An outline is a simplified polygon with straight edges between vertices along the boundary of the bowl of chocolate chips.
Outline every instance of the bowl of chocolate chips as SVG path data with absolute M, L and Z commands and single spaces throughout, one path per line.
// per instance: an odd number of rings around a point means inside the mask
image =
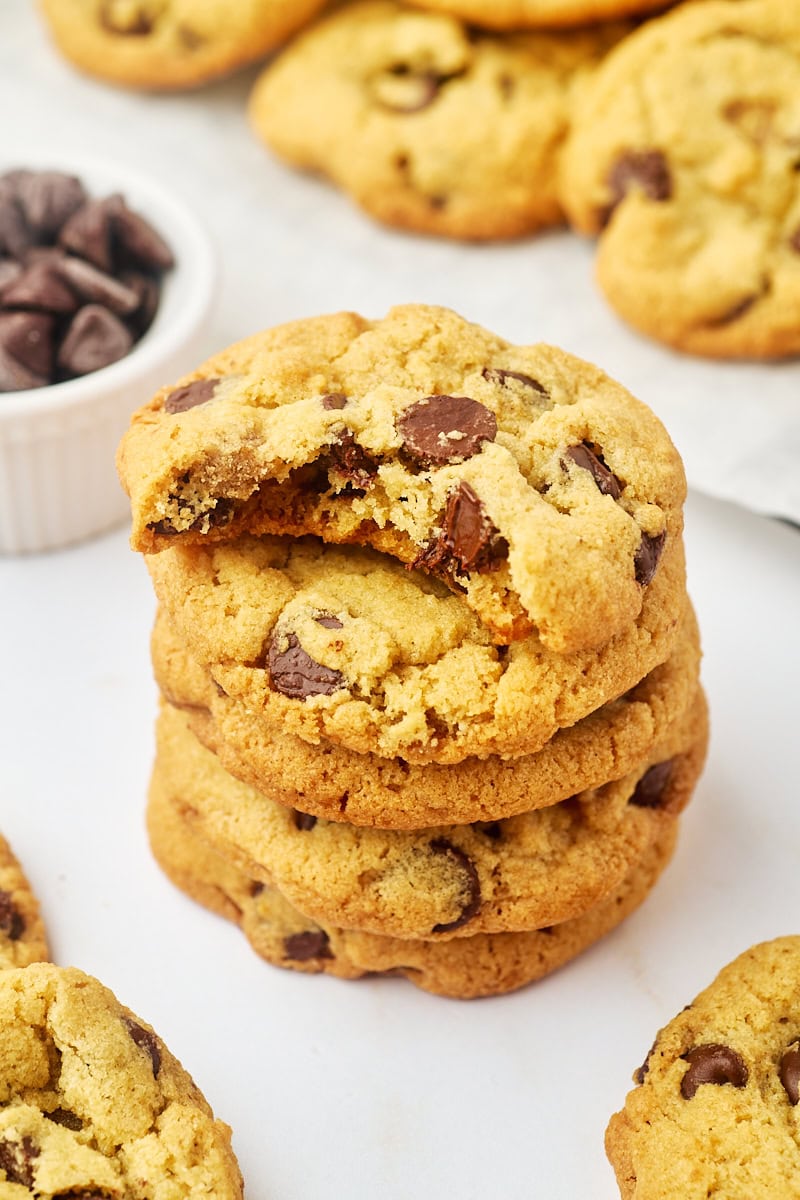
M 216 284 L 216 262 L 209 238 L 188 206 L 139 173 L 110 164 L 46 162 L 0 165 L 0 554 L 54 549 L 102 532 L 126 518 L 127 505 L 114 471 L 114 452 L 132 411 L 167 381 L 187 371 L 209 348 L 205 341 Z

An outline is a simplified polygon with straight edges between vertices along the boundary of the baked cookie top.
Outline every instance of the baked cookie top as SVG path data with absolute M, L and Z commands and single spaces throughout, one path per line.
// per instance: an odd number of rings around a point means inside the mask
M 41 7 L 55 41 L 64 54 L 84 71 L 114 83 L 150 89 L 174 89 L 196 86 L 265 55 L 313 17 L 323 6 L 326 0 L 237 0 L 233 5 L 225 0 L 42 0 Z
M 635 621 L 661 572 L 662 551 L 680 540 L 685 483 L 682 462 L 658 418 L 600 370 L 551 346 L 516 347 L 445 309 L 409 304 L 374 323 L 347 313 L 289 324 L 248 339 L 211 360 L 177 387 L 165 388 L 135 416 L 118 454 L 120 475 L 133 503 L 133 547 L 150 553 L 170 545 L 228 540 L 242 532 L 315 533 L 332 542 L 364 542 L 447 582 L 478 613 L 497 641 L 512 641 L 536 630 L 543 645 L 560 652 L 600 647 Z
M 484 934 L 450 941 L 402 939 L 344 929 L 328 923 L 321 924 L 299 912 L 277 889 L 252 878 L 212 848 L 160 794 L 152 792 L 148 808 L 148 825 L 152 848 L 158 862 L 176 886 L 213 911 L 239 924 L 256 952 L 272 964 L 308 973 L 325 973 L 349 980 L 372 973 L 403 975 L 416 986 L 433 993 L 462 999 L 503 994 L 550 974 L 613 929 L 645 899 L 670 859 L 677 835 L 677 821 L 666 824 L 645 855 L 608 899 L 580 916 L 553 927 L 531 932 Z
M 628 1095 L 623 1111 L 612 1116 L 606 1135 L 606 1145 L 624 1200 L 699 1200 L 714 1195 L 730 1200 L 769 1200 L 796 1195 L 800 1170 L 800 937 L 792 936 L 754 946 L 721 971 L 713 983 L 660 1032 L 635 1078 L 639 1086 Z
M 239 700 L 268 727 L 295 735 L 315 745 L 323 738 L 356 751 L 420 762 L 457 763 L 466 757 L 536 753 L 555 733 L 627 691 L 671 654 L 686 606 L 683 546 L 678 538 L 668 546 L 637 620 L 600 649 L 560 656 L 532 637 L 499 648 L 462 598 L 431 577 L 407 570 L 393 559 L 361 547 L 328 545 L 312 538 L 245 537 L 230 543 L 183 545 L 146 557 L 153 583 L 183 645 L 228 696 Z
M 547 27 L 564 27 L 610 20 L 621 17 L 643 14 L 667 7 L 671 0 L 409 0 L 409 2 L 427 10 L 443 11 L 451 13 L 478 26 L 498 30 Z
M 148 1200 L 168 1196 L 177 1200 L 204 1197 L 237 1200 L 243 1195 L 240 1173 L 230 1145 L 230 1129 L 215 1118 L 192 1080 L 155 1033 L 96 980 L 75 969 L 35 964 L 0 972 L 0 1182 L 1 1194 L 11 1200 L 32 1195 L 45 1200 L 71 1196 Z
M 447 15 L 420 12 L 388 0 L 369 0 L 342 8 L 303 35 L 263 72 L 252 93 L 249 115 L 256 134 L 291 164 L 323 173 L 380 221 L 424 232 L 474 239 L 504 238 L 524 234 L 564 219 L 557 195 L 557 159 L 568 129 L 573 90 L 628 28 L 621 24 L 574 32 L 489 36 Z
M 258 720 L 242 702 L 227 696 L 214 682 L 209 670 L 194 662 L 178 640 L 163 610 L 159 611 L 151 642 L 155 677 L 167 701 L 183 710 L 191 730 L 230 773 L 280 803 L 322 819 L 386 828 L 419 828 L 438 824 L 489 821 L 544 807 L 629 773 L 650 755 L 655 745 L 691 704 L 697 689 L 700 655 L 698 629 L 690 606 L 671 657 L 628 692 L 553 736 L 538 753 L 512 759 L 472 758 L 448 766 L 411 764 L 404 760 L 354 752 L 323 739 L 317 746 Z
M 258 880 L 274 885 L 303 914 L 347 928 L 406 938 L 472 937 L 475 933 L 529 930 L 571 919 L 604 900 L 643 856 L 660 831 L 687 803 L 703 763 L 707 731 L 705 700 L 701 695 L 649 758 L 628 776 L 549 807 L 504 820 L 470 825 L 448 825 L 414 831 L 381 830 L 328 822 L 285 807 L 231 777 L 215 757 L 195 739 L 181 711 L 164 705 L 158 723 L 158 752 L 152 783 L 212 845 Z
M 0 969 L 11 967 L 21 967 L 33 962 L 47 959 L 49 955 L 44 927 L 39 911 L 39 907 L 29 884 L 7 841 L 0 834 Z
M 621 316 L 649 335 L 694 353 L 723 356 L 774 357 L 800 351 L 800 101 L 800 11 L 783 0 L 713 0 L 685 6 L 644 26 L 612 52 L 586 88 L 562 162 L 562 199 L 572 222 L 584 232 L 601 233 L 597 269 L 601 286 Z

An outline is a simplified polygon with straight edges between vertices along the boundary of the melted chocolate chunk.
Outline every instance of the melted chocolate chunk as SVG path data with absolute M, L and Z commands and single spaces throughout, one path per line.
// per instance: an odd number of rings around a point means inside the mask
M 100 23 L 107 32 L 123 36 L 147 36 L 154 30 L 154 19 L 143 4 L 131 9 L 130 5 L 119 5 L 116 0 L 103 0 L 100 10 Z
M 19 940 L 25 929 L 25 921 L 14 904 L 12 894 L 4 890 L 0 890 L 0 932 L 13 941 Z
M 493 441 L 497 432 L 497 423 L 494 413 L 478 402 L 469 398 L 444 395 L 428 396 L 410 407 L 397 418 L 396 427 L 403 439 L 403 449 L 416 462 L 425 467 L 443 465 L 469 459 L 480 451 L 484 441 Z
M 326 410 L 331 411 L 343 409 L 347 403 L 347 397 L 341 393 L 333 393 L 324 395 L 321 400 L 322 407 Z
M 196 380 L 174 390 L 168 394 L 164 402 L 164 412 L 171 415 L 179 414 L 205 403 L 213 398 L 217 386 L 220 380 L 216 378 Z
M 707 324 L 714 328 L 721 327 L 731 324 L 746 314 L 768 289 L 764 288 L 759 292 L 748 295 L 721 314 L 709 320 Z
M 0 1140 L 0 1168 L 5 1174 L 8 1181 L 32 1189 L 34 1181 L 33 1161 L 40 1155 L 40 1150 L 29 1136 L 25 1136 L 19 1141 L 15 1141 L 9 1138 Z
M 376 477 L 378 468 L 376 460 L 356 442 L 352 431 L 345 429 L 335 442 L 330 445 L 318 461 L 321 467 L 344 477 L 348 483 L 359 489 L 366 489 Z
M 796 1106 L 800 1100 L 800 1044 L 796 1040 L 785 1052 L 781 1059 L 779 1067 L 779 1077 L 791 1105 Z
M 617 206 L 632 188 L 639 188 L 648 199 L 660 202 L 670 199 L 672 194 L 672 180 L 669 165 L 665 155 L 659 149 L 631 150 L 619 156 L 609 172 L 607 182 L 612 194 L 612 200 L 603 214 L 604 222 L 608 220 Z
M 639 780 L 631 797 L 629 803 L 641 807 L 656 809 L 661 807 L 665 791 L 672 773 L 673 760 L 667 760 L 649 768 Z
M 729 1084 L 737 1088 L 745 1087 L 748 1079 L 748 1070 L 742 1058 L 736 1051 L 724 1045 L 712 1043 L 697 1046 L 680 1056 L 690 1064 L 681 1082 L 681 1095 L 688 1100 L 692 1099 L 701 1085 L 708 1084 L 720 1085 Z
M 430 106 L 436 99 L 443 84 L 449 77 L 430 70 L 417 71 L 404 64 L 398 64 L 381 75 L 375 77 L 372 83 L 373 96 L 379 105 L 388 111 L 401 114 L 413 114 Z
M 441 532 L 433 543 L 421 553 L 412 565 L 434 573 L 466 575 L 473 571 L 480 573 L 492 570 L 508 555 L 508 545 L 487 515 L 480 500 L 470 485 L 463 482 L 449 494 Z
M 314 959 L 332 959 L 333 955 L 329 945 L 329 937 L 323 930 L 303 932 L 289 936 L 284 939 L 284 952 L 286 958 L 296 961 L 308 961 Z
M 346 683 L 342 672 L 324 666 L 310 657 L 301 646 L 295 634 L 291 633 L 284 637 L 272 636 L 267 653 L 267 667 L 272 688 L 291 699 L 304 699 L 314 695 L 331 695 Z M 285 648 L 281 649 L 281 642 L 285 642 Z
M 152 1066 L 153 1076 L 157 1079 L 161 1066 L 161 1053 L 158 1039 L 154 1033 L 144 1028 L 130 1018 L 123 1017 L 123 1021 L 134 1043 L 146 1051 L 150 1058 Z
M 664 547 L 666 539 L 666 531 L 654 536 L 642 533 L 641 542 L 634 559 L 635 575 L 637 583 L 644 587 L 648 586 L 655 576 Z
M 615 500 L 619 499 L 624 486 L 618 477 L 607 466 L 598 447 L 593 443 L 586 441 L 568 448 L 567 454 L 574 463 L 591 474 L 599 491 Z
M 323 613 L 314 618 L 316 623 L 328 629 L 339 629 L 343 628 L 343 622 L 331 614 Z
M 549 394 L 542 384 L 532 377 L 520 372 L 498 368 L 483 367 L 481 374 L 488 382 L 505 385 L 507 380 L 513 379 L 541 395 L 545 396 Z
M 302 831 L 309 831 L 313 829 L 317 822 L 317 818 L 310 814 L 304 813 L 294 808 L 292 812 L 294 824 L 297 830 Z
M 462 851 L 444 838 L 437 838 L 430 843 L 430 848 L 434 853 L 449 856 L 465 873 L 464 890 L 466 899 L 460 914 L 454 921 L 436 924 L 433 928 L 432 933 L 447 932 L 462 927 L 476 915 L 481 905 L 481 892 L 479 876 L 471 859 Z
M 83 1121 L 78 1115 L 68 1109 L 64 1109 L 59 1107 L 45 1114 L 46 1118 L 56 1124 L 74 1131 L 80 1131 L 83 1127 Z
M 121 321 L 109 311 L 99 305 L 91 304 L 80 309 L 71 322 L 57 355 L 57 364 L 67 376 L 83 375 L 96 371 L 121 359 L 130 351 L 133 341 L 131 333 Z

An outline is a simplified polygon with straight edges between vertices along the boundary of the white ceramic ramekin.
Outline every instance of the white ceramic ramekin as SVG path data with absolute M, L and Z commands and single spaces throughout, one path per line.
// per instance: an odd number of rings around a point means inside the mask
M 6 163 L 3 168 L 58 169 L 78 176 L 94 199 L 121 192 L 129 206 L 146 218 L 169 244 L 177 265 L 165 275 L 160 305 L 153 324 L 125 358 L 94 373 L 48 387 L 21 392 L 0 393 L 0 554 L 49 550 L 93 536 L 122 521 L 128 512 L 127 499 L 120 488 L 114 466 L 115 450 L 133 411 L 161 386 L 189 371 L 208 351 L 205 340 L 216 288 L 216 257 L 210 239 L 190 209 L 149 178 L 124 165 L 49 155 L 26 155 L 26 160 Z

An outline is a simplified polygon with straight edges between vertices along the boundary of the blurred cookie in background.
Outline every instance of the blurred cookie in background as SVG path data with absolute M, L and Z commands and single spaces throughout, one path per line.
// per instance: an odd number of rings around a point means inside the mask
M 502 30 L 529 28 L 565 27 L 654 12 L 669 7 L 669 0 L 410 0 L 414 4 L 425 9 L 452 14 L 481 27 Z

